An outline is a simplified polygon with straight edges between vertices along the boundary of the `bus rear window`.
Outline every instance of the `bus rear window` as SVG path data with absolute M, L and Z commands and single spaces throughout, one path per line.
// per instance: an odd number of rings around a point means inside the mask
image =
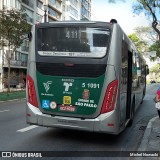
M 42 56 L 62 56 L 83 57 L 102 57 L 106 55 L 107 47 L 108 47 L 109 39 L 110 34 L 109 29 L 91 28 L 84 28 L 76 27 L 78 28 L 68 27 L 61 27 L 57 28 L 53 27 L 54 28 L 39 28 L 37 31 L 37 46 L 38 54 Z

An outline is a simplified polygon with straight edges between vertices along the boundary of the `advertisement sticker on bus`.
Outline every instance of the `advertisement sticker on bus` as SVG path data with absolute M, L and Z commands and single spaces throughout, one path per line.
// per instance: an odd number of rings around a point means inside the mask
M 89 99 L 89 97 L 90 93 L 88 89 L 84 89 L 83 94 L 83 98 L 85 99 Z

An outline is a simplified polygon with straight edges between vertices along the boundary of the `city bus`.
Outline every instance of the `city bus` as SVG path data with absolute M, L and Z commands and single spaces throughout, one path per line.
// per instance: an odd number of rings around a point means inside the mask
M 46 127 L 53 127 L 87 131 L 104 133 L 117 135 L 128 126 L 131 126 L 135 112 L 142 102 L 145 95 L 146 87 L 146 76 L 148 72 L 146 63 L 141 54 L 140 55 L 131 41 L 123 31 L 118 23 L 84 21 L 59 21 L 61 22 L 43 23 L 33 25 L 29 38 L 30 43 L 26 81 L 27 89 L 27 105 L 26 115 L 27 123 Z

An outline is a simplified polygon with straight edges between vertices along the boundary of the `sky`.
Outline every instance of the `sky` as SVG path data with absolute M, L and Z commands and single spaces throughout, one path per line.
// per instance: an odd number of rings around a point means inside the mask
M 91 3 L 92 3 L 91 6 L 92 13 L 91 11 L 92 16 L 91 20 L 100 21 L 104 21 L 109 22 L 111 18 L 112 19 L 117 19 L 118 22 L 124 31 L 127 35 L 130 34 L 134 33 L 134 28 L 141 26 L 148 26 L 150 23 L 142 12 L 139 16 L 133 13 L 132 5 L 137 1 L 135 0 L 126 0 L 126 2 L 118 2 L 114 4 L 112 3 L 108 3 L 108 0 L 92 0 Z

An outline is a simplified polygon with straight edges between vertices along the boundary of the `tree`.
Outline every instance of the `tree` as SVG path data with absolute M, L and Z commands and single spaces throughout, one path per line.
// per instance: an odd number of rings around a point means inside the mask
M 31 29 L 31 25 L 27 23 L 26 17 L 27 17 L 23 10 L 11 9 L 2 8 L 4 9 L 0 10 L 0 35 L 1 39 L 0 44 L 2 48 L 5 46 L 8 48 L 8 53 L 7 51 L 6 57 L 5 55 L 8 65 L 8 78 L 7 76 L 8 87 L 7 92 L 10 92 L 10 69 L 11 59 L 13 55 L 17 48 L 21 47 L 20 46 L 23 42 L 23 40 L 27 38 L 26 34 L 29 33 L 30 29 Z
M 142 27 L 138 27 L 133 30 L 135 30 L 135 34 L 143 41 L 148 43 L 149 44 L 151 45 L 149 47 L 147 44 L 146 48 L 145 46 L 141 46 L 145 48 L 145 49 L 144 50 L 148 52 L 155 51 L 156 51 L 156 57 L 150 57 L 150 59 L 154 61 L 154 59 L 155 61 L 157 57 L 160 57 L 160 49 L 159 44 L 157 39 L 156 34 L 152 27 L 146 27 L 140 26 Z
M 133 6 L 134 12 L 138 14 L 142 12 L 144 12 L 146 15 L 147 16 L 150 18 L 151 16 L 152 20 L 152 26 L 156 33 L 157 33 L 158 39 L 157 37 L 159 44 L 160 42 L 160 28 L 158 28 L 158 22 L 160 7 L 160 1 L 158 0 L 137 0 L 138 3 L 137 4 Z
M 141 35 L 145 33 L 146 36 L 147 34 L 147 38 L 151 38 L 154 43 L 154 44 L 155 45 L 151 46 L 150 51 L 154 49 L 152 48 L 157 49 L 154 51 L 157 51 L 157 55 L 159 56 L 160 44 L 160 27 L 159 23 L 160 19 L 159 12 L 160 14 L 160 0 L 137 0 L 137 3 L 134 5 L 133 6 L 134 12 L 137 14 L 141 14 L 139 13 L 144 12 L 147 17 L 148 15 L 148 18 L 152 19 L 152 27 L 154 31 L 154 33 L 150 28 L 144 27 L 145 28 L 141 28 L 137 29 L 141 32 Z M 119 0 L 113 0 L 115 2 Z M 108 0 L 109 2 L 111 1 L 109 0 Z
M 149 47 L 149 51 L 156 51 L 156 57 L 160 57 L 160 49 L 159 44 L 160 43 L 156 42 Z
M 136 34 L 139 38 L 145 40 L 143 41 L 153 42 L 154 42 L 154 43 L 158 41 L 157 36 L 155 35 L 157 35 L 153 28 L 152 27 L 144 26 L 146 27 L 142 26 L 139 26 L 141 27 L 136 27 L 134 30 Z
M 134 34 L 130 34 L 129 37 L 134 43 L 140 53 L 143 54 L 144 50 L 147 50 L 148 49 L 148 45 L 145 41 L 140 39 L 136 34 L 137 33 L 132 33 Z
M 151 69 L 150 67 L 150 72 L 153 73 L 154 73 L 158 74 L 159 72 L 159 64 L 154 65 Z
M 136 34 L 134 33 L 132 34 L 130 34 L 129 37 L 134 43 L 136 43 L 140 41 L 140 40 Z
M 159 21 L 158 17 L 159 19 L 160 6 L 160 0 L 137 0 L 137 2 L 134 6 L 133 4 L 133 9 L 136 14 L 141 14 L 139 13 L 144 12 L 146 16 L 149 16 L 147 17 L 152 18 L 152 27 L 155 31 L 157 34 L 158 43 L 160 43 L 160 27 L 158 27 Z M 108 2 L 113 3 L 115 3 L 121 0 L 108 0 Z

